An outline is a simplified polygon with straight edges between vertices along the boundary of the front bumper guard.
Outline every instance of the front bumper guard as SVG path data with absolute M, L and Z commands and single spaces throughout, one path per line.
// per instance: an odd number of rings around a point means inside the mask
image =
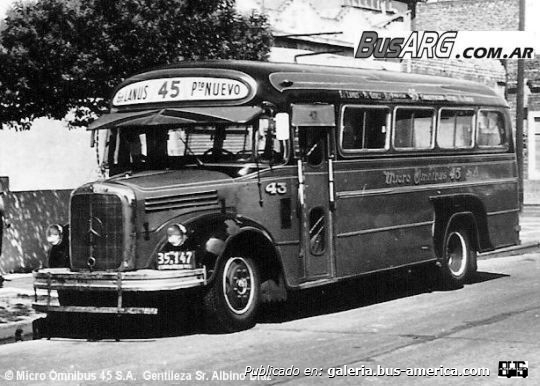
M 35 301 L 31 307 L 40 312 L 90 313 L 109 314 L 139 314 L 154 315 L 158 313 L 158 309 L 151 307 L 123 307 L 122 296 L 124 292 L 153 291 L 169 291 L 206 285 L 206 267 L 197 269 L 185 270 L 167 270 L 162 271 L 149 269 L 125 272 L 73 272 L 66 268 L 57 268 L 43 269 L 34 273 L 34 285 Z M 51 290 L 102 291 L 114 291 L 117 295 L 117 307 L 81 306 L 64 306 L 51 304 Z M 37 289 L 47 289 L 47 295 L 44 303 L 38 301 Z

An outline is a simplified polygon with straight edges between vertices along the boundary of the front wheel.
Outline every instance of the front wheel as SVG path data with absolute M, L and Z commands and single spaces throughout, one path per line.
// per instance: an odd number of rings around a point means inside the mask
M 254 326 L 256 314 L 259 305 L 260 295 L 260 279 L 257 265 L 251 258 L 243 256 L 232 256 L 227 258 L 221 263 L 216 276 L 204 296 L 204 305 L 208 327 L 213 330 L 228 332 L 243 330 Z
M 443 259 L 441 268 L 443 279 L 443 284 L 448 288 L 461 288 L 464 284 L 474 272 L 476 263 L 476 255 L 474 251 L 471 247 L 469 236 L 467 230 L 460 228 L 451 228 L 447 233 L 444 243 L 443 254 Z

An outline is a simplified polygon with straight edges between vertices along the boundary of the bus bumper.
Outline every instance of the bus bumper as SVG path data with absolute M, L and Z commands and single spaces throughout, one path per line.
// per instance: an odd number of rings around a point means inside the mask
M 170 291 L 206 285 L 206 268 L 186 270 L 172 270 L 162 271 L 149 269 L 125 272 L 73 272 L 66 268 L 51 268 L 40 270 L 34 273 L 34 282 L 35 302 L 32 306 L 36 310 L 41 312 L 119 314 L 157 314 L 158 309 L 153 307 L 124 307 L 122 303 L 123 293 L 161 291 Z M 115 292 L 117 300 L 117 307 L 83 306 L 64 306 L 52 303 L 51 294 L 52 290 L 87 291 L 100 291 Z M 38 302 L 37 289 L 45 289 L 47 294 L 44 302 Z

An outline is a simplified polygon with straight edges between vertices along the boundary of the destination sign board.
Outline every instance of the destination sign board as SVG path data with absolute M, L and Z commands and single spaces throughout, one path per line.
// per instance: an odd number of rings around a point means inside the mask
M 180 101 L 229 101 L 240 100 L 247 97 L 250 92 L 250 88 L 244 83 L 235 79 L 211 77 L 177 77 L 173 78 L 167 78 L 153 79 L 136 82 L 123 87 L 114 94 L 113 103 L 114 106 L 119 106 Z

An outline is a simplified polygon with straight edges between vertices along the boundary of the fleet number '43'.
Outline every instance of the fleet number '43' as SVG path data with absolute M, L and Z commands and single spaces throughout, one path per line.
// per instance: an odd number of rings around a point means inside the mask
M 266 192 L 272 195 L 278 194 L 282 195 L 287 193 L 287 187 L 286 183 L 278 182 L 273 182 L 269 184 L 268 184 L 265 189 Z

